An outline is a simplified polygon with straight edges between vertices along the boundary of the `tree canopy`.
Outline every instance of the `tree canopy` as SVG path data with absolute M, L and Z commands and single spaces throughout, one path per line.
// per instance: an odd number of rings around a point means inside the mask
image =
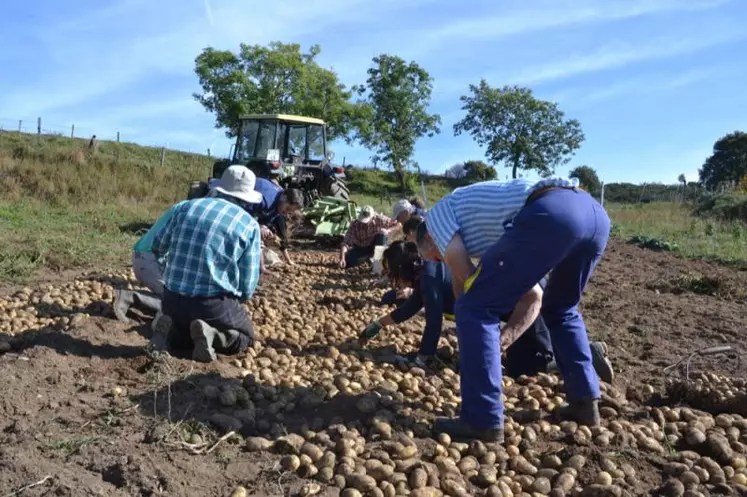
M 358 93 L 365 96 L 363 104 L 368 106 L 369 118 L 361 121 L 358 136 L 362 144 L 373 151 L 373 163 L 385 162 L 393 168 L 402 189 L 407 190 L 406 171 L 410 164 L 416 141 L 423 136 L 432 136 L 440 131 L 440 115 L 428 113 L 433 85 L 433 80 L 427 71 L 414 62 L 407 63 L 400 57 L 384 54 L 373 58 L 373 65 L 368 71 L 368 76 L 365 86 L 357 87 Z
M 723 136 L 715 142 L 712 155 L 707 158 L 703 166 L 699 171 L 700 182 L 708 189 L 715 189 L 722 185 L 736 186 L 747 173 L 747 132 L 736 131 Z
M 577 178 L 582 187 L 590 193 L 595 194 L 599 192 L 601 188 L 601 184 L 597 172 L 592 167 L 585 165 L 575 167 L 575 168 L 570 171 L 569 176 L 571 178 Z
M 567 163 L 585 138 L 579 122 L 574 119 L 566 119 L 557 104 L 535 98 L 531 89 L 515 86 L 505 86 L 501 88 L 491 88 L 484 79 L 477 85 L 469 85 L 470 94 L 460 98 L 467 116 L 454 125 L 454 134 L 469 133 L 480 146 L 486 147 L 486 157 L 491 164 L 505 163 L 512 168 L 512 177 L 516 179 L 518 170 L 534 170 L 543 176 L 550 176 L 557 166 Z
M 328 123 L 328 138 L 333 139 L 342 138 L 349 141 L 353 130 L 364 111 L 362 105 L 352 101 L 353 92 L 342 84 L 334 71 L 320 66 L 316 60 L 321 50 L 318 45 L 311 46 L 307 53 L 302 53 L 300 44 L 273 42 L 266 46 L 241 44 L 238 53 L 207 47 L 195 58 L 195 70 L 203 92 L 194 94 L 194 98 L 203 105 L 205 109 L 215 114 L 217 128 L 225 128 L 227 136 L 232 137 L 237 133 L 240 115 L 251 113 L 285 113 L 320 118 Z
M 470 160 L 456 164 L 447 169 L 444 175 L 447 179 L 464 180 L 463 183 L 472 183 L 497 179 L 497 173 L 495 168 L 479 160 Z
M 495 168 L 479 160 L 469 160 L 464 163 L 465 177 L 470 183 L 483 181 L 494 180 L 497 176 L 497 172 Z

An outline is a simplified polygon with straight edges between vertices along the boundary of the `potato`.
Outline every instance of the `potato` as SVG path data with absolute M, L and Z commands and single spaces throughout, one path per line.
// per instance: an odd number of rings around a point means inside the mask
M 421 468 L 416 468 L 409 474 L 408 481 L 411 488 L 414 489 L 422 488 L 426 486 L 428 481 L 428 475 L 425 469 Z
M 662 486 L 659 490 L 660 494 L 664 497 L 680 497 L 684 494 L 685 490 L 685 486 L 681 481 L 674 479 L 668 479 Z
M 240 486 L 239 486 L 231 493 L 231 497 L 245 497 L 249 496 L 247 491 L 244 487 Z
M 372 477 L 364 474 L 356 473 L 352 473 L 346 476 L 347 485 L 365 494 L 365 493 L 370 492 L 377 487 L 376 480 Z
M 482 466 L 478 471 L 476 478 L 477 484 L 483 488 L 487 488 L 492 486 L 496 484 L 498 475 L 496 467 L 490 467 Z
M 301 462 L 298 456 L 291 454 L 285 456 L 281 458 L 280 463 L 281 466 L 284 470 L 296 472 L 301 466 Z
M 302 445 L 300 452 L 306 455 L 311 459 L 311 462 L 315 463 L 319 461 L 322 457 L 324 455 L 324 451 L 318 446 L 308 442 L 307 442 Z
M 440 490 L 434 487 L 425 487 L 421 488 L 418 488 L 409 493 L 410 497 L 440 497 L 444 494 Z
M 465 487 L 456 481 L 448 479 L 442 482 L 441 487 L 445 494 L 452 497 L 469 497 L 472 495 L 467 491 Z
M 341 492 L 340 496 L 343 497 L 363 497 L 362 493 L 356 489 L 352 488 L 346 488 Z
M 601 485 L 608 486 L 610 486 L 612 483 L 613 478 L 612 478 L 611 474 L 605 471 L 602 471 L 598 473 L 597 478 L 597 483 Z

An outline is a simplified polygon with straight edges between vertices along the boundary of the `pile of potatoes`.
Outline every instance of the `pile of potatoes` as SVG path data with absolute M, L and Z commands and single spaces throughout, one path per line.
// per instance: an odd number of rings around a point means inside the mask
M 690 405 L 712 413 L 733 413 L 747 416 L 747 378 L 733 378 L 712 373 L 699 373 L 692 376 L 690 381 L 678 379 L 669 380 L 666 385 L 668 396 L 673 399 L 680 400 Z
M 110 312 L 110 307 L 113 297 L 113 289 L 110 283 L 115 278 L 125 278 L 133 282 L 132 274 L 127 272 L 117 275 L 109 275 L 103 278 L 81 278 L 62 285 L 47 285 L 38 289 L 24 288 L 10 296 L 0 299 L 0 334 L 12 336 L 26 331 L 49 327 L 57 329 L 66 329 L 79 323 L 91 315 L 105 315 Z
M 333 267 L 333 256 L 310 253 L 301 255 L 299 268 L 281 271 L 278 283 L 268 283 L 249 305 L 260 340 L 244 357 L 231 359 L 237 370 L 237 377 L 201 386 L 211 422 L 224 431 L 235 430 L 246 436 L 246 451 L 269 451 L 279 455 L 281 469 L 320 483 L 338 487 L 345 497 L 366 496 L 614 496 L 659 495 L 692 497 L 723 494 L 747 494 L 747 420 L 737 414 L 715 416 L 687 407 L 655 407 L 630 403 L 619 389 L 604 384 L 601 405 L 602 427 L 590 428 L 555 419 L 552 412 L 565 401 L 561 379 L 544 373 L 535 377 L 503 378 L 507 441 L 501 446 L 479 442 L 465 443 L 431 433 L 433 417 L 459 415 L 459 376 L 449 364 L 434 372 L 393 360 L 395 354 L 417 350 L 423 325 L 421 318 L 387 330 L 364 348 L 355 343 L 356 336 L 369 321 L 385 312 L 377 303 L 385 289 L 375 287 L 373 277 L 361 271 L 343 272 Z M 440 354 L 452 357 L 457 349 L 454 336 L 445 333 Z
M 504 378 L 505 444 L 465 443 L 430 431 L 434 416 L 458 416 L 460 399 L 459 377 L 449 360 L 437 370 L 427 370 L 396 360 L 396 355 L 416 350 L 424 322 L 419 318 L 385 330 L 364 348 L 355 342 L 359 331 L 385 311 L 377 304 L 384 291 L 364 269 L 343 271 L 335 268 L 335 256 L 319 252 L 304 252 L 296 255 L 297 267 L 274 269 L 277 275 L 266 280 L 248 305 L 259 339 L 244 355 L 227 359 L 236 368 L 233 378 L 206 378 L 196 386 L 204 400 L 200 413 L 221 431 L 242 433 L 247 452 L 269 451 L 277 455 L 281 469 L 307 479 L 307 494 L 317 493 L 323 485 L 338 487 L 343 497 L 369 496 L 484 496 L 495 497 L 626 496 L 653 495 L 693 497 L 713 495 L 747 495 L 747 422 L 744 409 L 745 381 L 702 374 L 686 389 L 700 394 L 676 397 L 693 407 L 637 404 L 611 385 L 602 385 L 601 427 L 591 428 L 556 419 L 553 413 L 565 400 L 561 378 L 546 373 L 533 377 Z M 10 334 L 43 326 L 67 327 L 89 314 L 106 314 L 114 292 L 107 279 L 83 280 L 60 287 L 47 287 L 34 291 L 26 289 L 0 302 L 0 331 Z M 458 348 L 454 334 L 444 333 L 439 356 L 453 359 Z M 717 404 L 719 414 L 715 415 L 694 408 L 709 410 Z M 128 279 L 132 284 L 132 274 L 108 276 Z M 673 394 L 674 384 L 670 382 L 666 393 Z

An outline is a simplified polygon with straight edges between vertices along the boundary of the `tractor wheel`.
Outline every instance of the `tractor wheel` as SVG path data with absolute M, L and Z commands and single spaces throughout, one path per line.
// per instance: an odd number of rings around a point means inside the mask
M 333 197 L 347 201 L 350 201 L 350 191 L 345 182 L 333 176 L 329 178 L 326 194 Z

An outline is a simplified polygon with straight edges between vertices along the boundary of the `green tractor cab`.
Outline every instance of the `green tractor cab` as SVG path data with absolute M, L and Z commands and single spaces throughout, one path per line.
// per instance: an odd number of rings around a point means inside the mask
M 228 166 L 240 164 L 252 170 L 258 178 L 273 179 L 283 188 L 296 188 L 302 191 L 304 196 L 304 215 L 311 224 L 314 235 L 335 235 L 345 231 L 356 213 L 354 205 L 348 206 L 350 193 L 345 181 L 345 169 L 341 166 L 335 166 L 330 163 L 334 155 L 327 148 L 326 125 L 324 121 L 316 118 L 281 114 L 251 114 L 240 117 L 240 128 L 229 158 L 218 160 L 214 163 L 210 180 L 206 182 L 193 182 L 187 198 L 198 198 L 208 194 L 208 184 L 218 180 Z

